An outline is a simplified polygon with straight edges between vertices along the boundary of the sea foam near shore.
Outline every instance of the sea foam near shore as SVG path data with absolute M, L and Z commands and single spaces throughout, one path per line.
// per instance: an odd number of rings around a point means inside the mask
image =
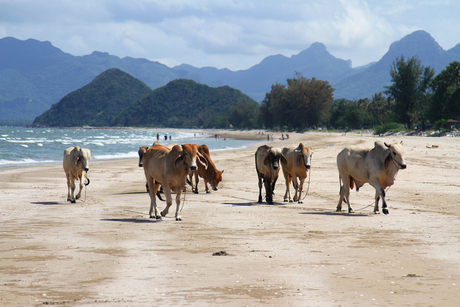
M 193 143 L 200 144 L 206 144 L 212 151 L 237 149 L 249 147 L 256 141 L 219 138 L 209 137 L 214 135 L 185 130 L 151 129 L 87 129 L 31 128 L 2 126 L 0 130 L 0 167 L 29 165 L 61 162 L 64 149 L 76 145 L 90 149 L 94 160 L 104 160 L 130 158 L 137 157 L 137 153 L 140 146 L 151 146 L 156 139 L 158 134 L 160 144 L 168 145 L 172 143 L 177 144 Z

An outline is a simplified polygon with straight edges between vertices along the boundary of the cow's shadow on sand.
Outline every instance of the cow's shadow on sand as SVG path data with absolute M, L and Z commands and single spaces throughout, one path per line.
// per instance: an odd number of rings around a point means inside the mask
M 371 216 L 370 214 L 360 213 L 349 213 L 345 211 L 341 212 L 331 211 L 315 211 L 311 212 L 302 212 L 298 214 L 307 215 L 312 215 L 331 216 L 336 216 L 355 217 L 367 217 Z
M 282 206 L 286 204 L 281 203 L 277 203 L 269 204 L 265 202 L 260 203 L 256 202 L 251 202 L 233 203 L 228 202 L 224 203 L 221 204 L 225 205 L 230 205 L 239 207 L 240 206 L 277 206 Z
M 101 221 L 116 222 L 136 223 L 142 224 L 143 223 L 157 223 L 163 221 L 161 220 L 152 219 L 140 218 L 118 218 L 114 219 L 101 219 Z
M 70 202 L 58 202 L 48 201 L 44 201 L 42 202 L 31 202 L 31 204 L 38 205 L 47 205 L 45 206 L 54 205 L 64 205 Z

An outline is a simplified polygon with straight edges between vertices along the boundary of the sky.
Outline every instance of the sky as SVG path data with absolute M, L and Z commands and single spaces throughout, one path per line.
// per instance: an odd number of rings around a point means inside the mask
M 0 0 L 0 38 L 10 36 L 21 40 L 32 39 L 50 42 L 56 47 L 75 56 L 87 55 L 95 51 L 107 52 L 122 58 L 127 56 L 157 61 L 171 67 L 185 63 L 197 67 L 227 68 L 234 71 L 249 68 L 259 63 L 267 56 L 281 54 L 287 57 L 298 54 L 316 42 L 322 42 L 331 54 L 337 58 L 352 61 L 352 66 L 356 67 L 377 61 L 386 53 L 392 43 L 417 30 L 423 30 L 429 33 L 445 51 L 460 43 L 460 1 L 456 0 L 242 0 L 13 0 Z

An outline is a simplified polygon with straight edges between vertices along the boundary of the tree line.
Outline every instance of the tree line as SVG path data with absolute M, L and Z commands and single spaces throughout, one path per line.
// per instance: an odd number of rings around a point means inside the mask
M 314 78 L 310 79 L 303 77 L 300 73 L 296 73 L 293 78 L 287 80 L 287 84 L 273 84 L 258 108 L 240 102 L 230 110 L 229 121 L 235 128 L 265 127 L 267 129 L 292 130 L 301 131 L 311 128 L 324 127 L 335 129 L 350 129 L 373 128 L 382 132 L 389 129 L 399 128 L 414 129 L 426 129 L 433 126 L 439 128 L 447 125 L 449 119 L 460 120 L 460 62 L 453 61 L 436 76 L 433 68 L 423 66 L 416 56 L 407 59 L 403 55 L 394 61 L 390 68 L 391 84 L 382 92 L 374 94 L 371 99 L 367 98 L 356 100 L 334 99 L 333 94 L 334 90 L 328 82 Z

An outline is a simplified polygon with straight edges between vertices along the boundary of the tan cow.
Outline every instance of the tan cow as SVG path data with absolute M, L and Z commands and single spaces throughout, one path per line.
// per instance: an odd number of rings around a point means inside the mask
M 185 187 L 187 175 L 193 170 L 197 170 L 197 161 L 202 164 L 207 168 L 207 162 L 203 155 L 198 152 L 197 145 L 193 144 L 186 144 L 181 146 L 176 145 L 171 148 L 161 145 L 155 145 L 147 150 L 143 157 L 143 167 L 149 189 L 149 193 L 151 201 L 149 214 L 151 218 L 160 219 L 168 214 L 172 201 L 171 191 L 176 192 L 176 210 L 175 217 L 178 222 L 182 219 L 179 214 L 180 202 L 180 196 Z M 163 187 L 167 204 L 165 209 L 161 213 L 161 217 L 157 208 L 155 195 L 161 183 Z
M 357 192 L 366 182 L 375 188 L 375 200 L 374 213 L 379 213 L 379 208 L 378 204 L 380 197 L 382 200 L 382 211 L 385 215 L 389 213 L 385 199 L 385 189 L 394 184 L 396 174 L 401 169 L 405 169 L 404 152 L 403 146 L 397 143 L 389 144 L 381 142 L 374 142 L 374 148 L 365 148 L 358 146 L 351 146 L 347 147 L 340 152 L 337 157 L 337 164 L 339 173 L 340 191 L 340 198 L 337 207 L 337 211 L 341 211 L 343 200 L 348 204 L 348 212 L 353 212 L 349 197 L 350 190 L 356 185 Z
M 74 204 L 78 198 L 80 198 L 84 183 L 83 182 L 83 174 L 87 181 L 84 185 L 88 185 L 90 181 L 87 176 L 87 173 L 89 169 L 89 160 L 91 156 L 91 153 L 89 149 L 81 148 L 78 146 L 74 146 L 76 147 L 71 147 L 64 150 L 63 159 L 63 166 L 66 176 L 68 189 L 68 193 L 67 200 Z M 80 189 L 76 197 L 74 194 L 76 186 L 75 181 L 80 180 Z
M 282 164 L 283 173 L 285 178 L 286 187 L 286 191 L 284 197 L 284 201 L 292 202 L 290 188 L 291 180 L 295 190 L 295 194 L 293 200 L 302 203 L 301 196 L 303 188 L 304 182 L 308 175 L 308 171 L 311 167 L 311 163 L 312 151 L 309 147 L 306 147 L 300 142 L 297 148 L 283 148 L 282 153 L 287 160 L 287 164 Z M 297 178 L 300 178 L 298 183 Z
M 214 191 L 218 191 L 218 185 L 222 179 L 222 175 L 223 171 L 218 171 L 210 156 L 209 148 L 205 144 L 198 146 L 198 147 L 198 151 L 205 157 L 208 162 L 208 165 L 207 169 L 200 163 L 197 164 L 197 170 L 192 172 L 189 176 L 190 181 L 192 186 L 192 190 L 193 190 L 195 194 L 199 194 L 198 189 L 199 177 L 204 178 L 205 189 L 206 193 L 210 193 L 208 186 L 208 182 Z M 192 175 L 194 175 L 195 181 L 195 185 L 193 185 Z
M 282 164 L 288 164 L 280 149 L 272 147 L 265 145 L 258 147 L 258 148 L 255 154 L 255 158 L 256 170 L 258 176 L 259 194 L 258 202 L 262 204 L 262 180 L 263 180 L 266 192 L 266 199 L 268 204 L 273 204 L 273 196 L 276 182 L 278 178 L 280 168 L 279 163 L 280 159 Z

